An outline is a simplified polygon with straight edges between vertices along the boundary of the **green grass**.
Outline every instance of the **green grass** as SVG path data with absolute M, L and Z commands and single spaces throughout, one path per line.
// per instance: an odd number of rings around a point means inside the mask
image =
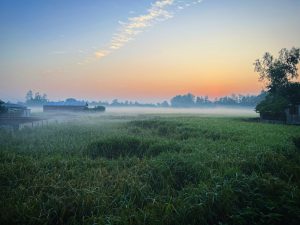
M 139 117 L 135 120 L 125 116 L 99 117 L 88 117 L 64 124 L 54 124 L 43 128 L 25 129 L 13 134 L 4 130 L 0 130 L 0 181 L 1 185 L 0 196 L 0 224 L 170 224 L 297 224 L 300 220 L 300 152 L 299 146 L 300 128 L 295 126 L 265 124 L 244 120 L 243 118 L 182 116 L 160 117 L 151 115 Z

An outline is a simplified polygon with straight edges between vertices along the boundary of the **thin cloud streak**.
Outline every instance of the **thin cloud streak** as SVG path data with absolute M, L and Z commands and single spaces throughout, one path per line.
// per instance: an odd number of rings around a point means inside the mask
M 185 1 L 179 0 L 156 0 L 147 11 L 147 13 L 134 17 L 129 17 L 126 23 L 119 20 L 120 27 L 119 31 L 113 35 L 109 45 L 105 49 L 100 49 L 94 53 L 96 59 L 100 59 L 108 55 L 124 46 L 127 43 L 134 40 L 137 35 L 143 32 L 148 28 L 158 23 L 169 19 L 173 17 L 175 13 L 184 9 L 184 8 L 192 6 L 202 2 L 202 0 L 189 0 Z

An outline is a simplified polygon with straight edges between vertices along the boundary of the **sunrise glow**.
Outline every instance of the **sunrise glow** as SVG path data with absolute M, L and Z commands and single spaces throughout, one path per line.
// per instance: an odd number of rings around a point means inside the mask
M 263 84 L 258 82 L 258 77 L 253 68 L 253 61 L 267 51 L 276 54 L 281 48 L 298 46 L 300 42 L 299 18 L 300 2 L 295 0 L 237 1 L 205 0 L 201 1 L 191 0 L 184 1 L 174 0 L 148 0 L 136 1 L 132 0 L 92 1 L 57 1 L 26 1 L 6 0 L 0 2 L 0 31 L 1 35 L 0 68 L 0 97 L 6 100 L 22 100 L 27 90 L 46 92 L 51 99 L 61 99 L 69 97 L 94 100 L 110 100 L 115 98 L 148 101 L 155 101 L 167 99 L 177 94 L 192 93 L 196 95 L 207 95 L 213 98 L 234 93 L 249 94 L 257 94 L 262 90 Z

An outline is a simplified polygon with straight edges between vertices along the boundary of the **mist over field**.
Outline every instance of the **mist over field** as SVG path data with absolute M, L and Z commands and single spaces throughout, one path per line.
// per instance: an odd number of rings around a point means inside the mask
M 143 108 L 135 107 L 133 108 L 107 108 L 107 113 L 124 114 L 195 114 L 200 115 L 233 116 L 256 116 L 258 115 L 254 110 L 253 108 L 237 107 L 226 107 L 204 108 Z
M 106 107 L 106 111 L 105 115 L 110 114 L 116 114 L 114 115 L 121 114 L 134 114 L 132 115 L 141 114 L 191 114 L 204 115 L 235 116 L 258 116 L 258 114 L 256 113 L 254 108 L 246 107 L 223 107 L 191 108 L 164 108 L 142 107 Z M 39 113 L 43 112 L 43 108 L 41 107 L 29 107 L 33 113 Z

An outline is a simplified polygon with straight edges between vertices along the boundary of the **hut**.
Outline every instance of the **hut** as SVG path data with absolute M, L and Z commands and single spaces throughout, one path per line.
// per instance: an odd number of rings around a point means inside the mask
M 271 112 L 268 112 L 260 113 L 260 118 L 262 122 L 273 123 L 291 124 L 294 125 L 300 125 L 300 104 L 296 104 L 298 105 L 291 105 L 284 110 L 284 112 L 275 114 Z
M 88 109 L 88 104 L 84 102 L 72 101 L 65 101 L 63 102 L 49 102 L 43 105 L 43 111 L 45 112 L 49 112 L 64 111 L 79 112 L 84 111 Z
M 290 108 L 285 109 L 286 121 L 287 124 L 296 124 L 300 125 L 300 103 L 299 105 L 295 105 L 288 107 Z
M 30 117 L 31 110 L 29 109 L 25 106 L 19 104 L 7 103 L 3 103 L 2 101 L 1 108 L 2 109 L 0 115 L 3 117 Z

